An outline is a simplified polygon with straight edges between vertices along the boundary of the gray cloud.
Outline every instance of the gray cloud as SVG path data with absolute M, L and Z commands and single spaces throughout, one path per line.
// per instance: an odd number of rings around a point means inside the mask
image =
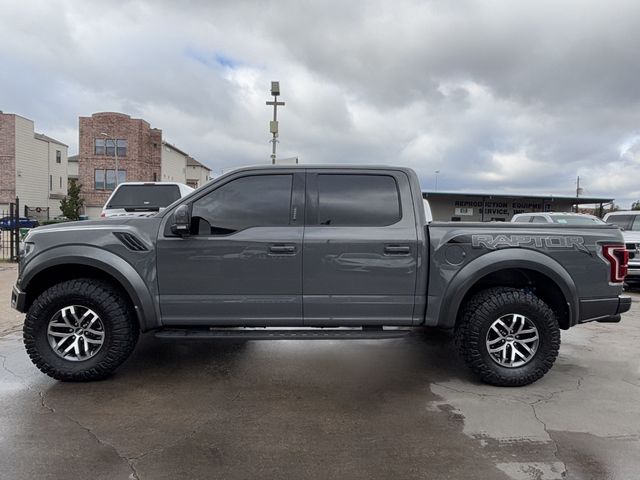
M 0 5 L 0 62 L 0 108 L 35 119 L 38 129 L 61 139 L 77 150 L 77 117 L 97 111 L 114 110 L 142 117 L 163 130 L 165 137 L 218 171 L 236 165 L 268 161 L 270 110 L 264 105 L 271 79 L 280 79 L 286 106 L 281 112 L 281 141 L 278 152 L 283 156 L 299 155 L 306 162 L 392 163 L 413 166 L 427 189 L 433 187 L 434 170 L 439 170 L 439 189 L 572 194 L 577 173 L 588 195 L 614 196 L 624 205 L 640 197 L 636 179 L 640 173 L 640 67 L 636 51 L 640 41 L 640 3 L 633 1 L 574 1 L 556 2 L 417 1 L 301 2 L 296 1 L 178 2 L 122 1 L 106 3 L 28 0 Z

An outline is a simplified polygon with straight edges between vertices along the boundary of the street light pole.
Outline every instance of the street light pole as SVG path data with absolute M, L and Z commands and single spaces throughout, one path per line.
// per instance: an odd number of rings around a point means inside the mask
M 272 149 L 271 158 L 272 164 L 276 164 L 276 145 L 279 132 L 278 132 L 277 109 L 278 106 L 284 106 L 286 102 L 278 102 L 277 98 L 280 94 L 279 81 L 271 81 L 271 94 L 274 98 L 273 101 L 267 101 L 265 105 L 273 106 L 273 119 L 270 123 L 270 132 L 273 136 L 271 141 L 272 143 Z
M 440 172 L 441 171 L 437 170 L 435 172 L 435 192 L 439 191 L 438 190 L 438 175 Z
M 119 179 L 118 170 L 119 170 L 117 150 L 117 139 L 113 138 L 110 138 L 108 134 L 102 131 L 101 135 L 105 136 L 105 155 L 107 151 L 106 141 L 108 140 L 112 141 L 114 146 L 115 166 L 115 186 L 117 187 L 119 183 Z M 106 185 L 106 172 L 105 174 L 105 187 Z

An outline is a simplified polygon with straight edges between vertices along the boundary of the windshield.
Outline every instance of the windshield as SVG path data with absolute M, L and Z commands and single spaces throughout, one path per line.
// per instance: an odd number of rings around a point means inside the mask
M 596 217 L 586 216 L 551 216 L 553 223 L 563 224 L 580 225 L 586 225 L 601 224 L 605 223 L 600 219 Z
M 116 208 L 134 208 L 138 209 L 145 208 L 164 208 L 180 198 L 180 191 L 178 185 L 160 185 L 151 184 L 147 185 L 121 185 L 108 203 L 107 208 L 111 209 Z

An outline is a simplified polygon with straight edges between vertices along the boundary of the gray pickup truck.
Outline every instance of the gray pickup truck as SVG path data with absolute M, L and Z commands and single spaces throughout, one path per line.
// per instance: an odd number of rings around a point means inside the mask
M 108 376 L 132 353 L 140 332 L 154 332 L 157 337 L 182 339 L 226 338 L 257 339 L 368 339 L 399 337 L 422 325 L 454 329 L 456 347 L 471 370 L 487 383 L 508 386 L 526 385 L 542 377 L 553 365 L 560 345 L 560 330 L 588 321 L 617 322 L 630 307 L 630 298 L 621 295 L 628 256 L 619 228 L 609 225 L 543 225 L 503 223 L 427 223 L 417 174 L 406 168 L 357 166 L 277 166 L 239 169 L 222 176 L 154 215 L 52 225 L 30 231 L 12 295 L 12 306 L 25 314 L 24 340 L 29 357 L 41 371 L 59 380 L 91 380 Z

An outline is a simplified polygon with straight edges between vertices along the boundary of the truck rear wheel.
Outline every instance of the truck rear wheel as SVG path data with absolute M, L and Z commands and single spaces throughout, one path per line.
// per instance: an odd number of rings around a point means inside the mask
M 75 279 L 60 283 L 46 290 L 33 302 L 26 316 L 23 332 L 23 336 L 27 352 L 34 364 L 44 373 L 56 379 L 64 381 L 85 381 L 101 379 L 112 373 L 132 352 L 138 339 L 139 331 L 137 326 L 130 317 L 130 309 L 120 293 L 107 283 L 94 279 Z
M 560 344 L 560 331 L 556 317 L 550 307 L 534 294 L 511 288 L 493 288 L 477 293 L 464 306 L 456 329 L 455 338 L 458 351 L 469 368 L 485 382 L 496 386 L 522 386 L 535 382 L 547 373 L 557 357 Z

